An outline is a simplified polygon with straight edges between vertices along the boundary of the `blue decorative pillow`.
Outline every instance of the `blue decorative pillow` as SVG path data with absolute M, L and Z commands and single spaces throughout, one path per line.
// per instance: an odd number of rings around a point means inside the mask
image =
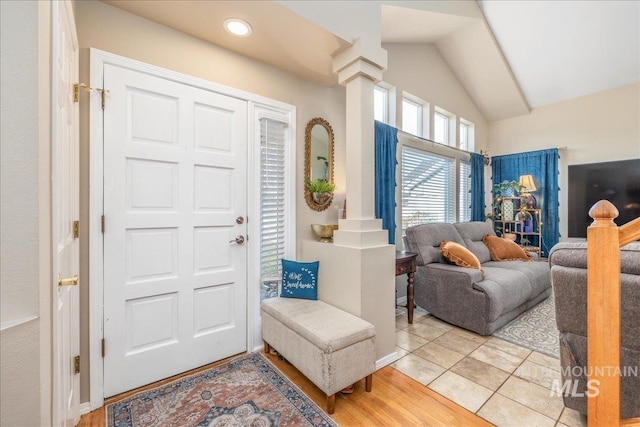
M 319 262 L 299 262 L 282 259 L 282 280 L 281 297 L 317 300 L 317 282 Z

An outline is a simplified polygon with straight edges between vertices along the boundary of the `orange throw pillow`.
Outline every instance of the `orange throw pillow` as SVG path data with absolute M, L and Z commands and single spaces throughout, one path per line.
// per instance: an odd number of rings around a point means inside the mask
M 475 255 L 465 247 L 457 243 L 445 240 L 440 243 L 440 251 L 445 258 L 459 266 L 469 268 L 474 268 L 482 271 L 481 263 Z
M 488 248 L 490 252 L 491 259 L 494 261 L 500 261 L 517 260 L 532 261 L 531 255 L 525 251 L 516 243 L 510 240 L 499 237 L 486 234 L 483 239 L 483 241 Z

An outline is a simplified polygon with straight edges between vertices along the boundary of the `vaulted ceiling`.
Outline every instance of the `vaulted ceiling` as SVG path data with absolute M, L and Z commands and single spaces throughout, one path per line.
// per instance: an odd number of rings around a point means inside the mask
M 526 114 L 529 109 L 633 83 L 640 82 L 640 1 L 566 1 L 482 0 L 478 2 L 466 0 L 453 2 L 431 1 L 381 1 L 381 39 L 383 43 L 431 43 L 436 47 L 467 92 L 489 121 Z M 332 71 L 332 56 L 350 44 L 286 7 L 288 1 L 160 1 L 102 0 L 107 3 L 172 28 L 283 69 L 296 75 L 327 85 L 337 84 L 337 77 Z M 229 17 L 238 17 L 250 22 L 254 33 L 248 38 L 235 38 L 223 30 L 222 22 Z M 327 1 L 326 5 L 335 7 L 339 2 Z

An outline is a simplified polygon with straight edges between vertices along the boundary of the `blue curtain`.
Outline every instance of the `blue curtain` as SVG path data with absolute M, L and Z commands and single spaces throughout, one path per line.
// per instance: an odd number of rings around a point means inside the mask
M 395 192 L 396 182 L 395 183 L 397 159 L 396 161 L 397 135 L 397 129 L 381 122 L 375 121 L 375 216 L 382 219 L 382 227 L 389 231 L 389 244 L 395 244 Z
M 485 221 L 485 202 L 484 197 L 485 193 L 484 184 L 484 159 L 483 155 L 476 153 L 470 153 L 471 157 L 470 159 L 471 171 L 471 221 Z
M 533 176 L 537 189 L 533 194 L 537 201 L 537 208 L 541 209 L 541 219 L 543 223 L 542 234 L 542 247 L 543 255 L 548 255 L 549 251 L 559 240 L 560 235 L 559 231 L 558 200 L 558 164 L 559 154 L 557 148 L 537 151 L 492 157 L 492 183 L 497 184 L 505 180 L 513 180 L 518 181 L 520 175 L 529 174 Z

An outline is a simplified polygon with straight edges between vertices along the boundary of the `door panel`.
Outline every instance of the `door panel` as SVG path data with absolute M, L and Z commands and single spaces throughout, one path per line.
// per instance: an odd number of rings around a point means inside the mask
M 235 223 L 236 216 L 246 216 L 246 174 L 247 106 L 246 102 L 158 77 L 106 64 L 104 71 L 105 86 L 110 92 L 104 115 L 104 212 L 105 216 L 104 257 L 104 335 L 106 343 L 104 394 L 109 396 L 183 372 L 246 350 L 246 248 L 235 243 L 235 236 L 246 234 L 246 225 Z
M 53 106 L 52 165 L 52 196 L 54 276 L 51 281 L 53 292 L 53 385 L 53 421 L 54 425 L 75 426 L 79 418 L 80 375 L 74 371 L 74 357 L 79 355 L 79 288 L 83 280 L 77 286 L 58 286 L 58 278 L 71 278 L 79 273 L 79 240 L 74 236 L 73 224 L 79 217 L 79 153 L 78 134 L 79 130 L 78 105 L 73 99 L 73 86 L 78 80 L 78 46 L 72 9 L 70 1 L 53 2 L 54 32 L 53 64 L 55 77 L 52 102 Z

